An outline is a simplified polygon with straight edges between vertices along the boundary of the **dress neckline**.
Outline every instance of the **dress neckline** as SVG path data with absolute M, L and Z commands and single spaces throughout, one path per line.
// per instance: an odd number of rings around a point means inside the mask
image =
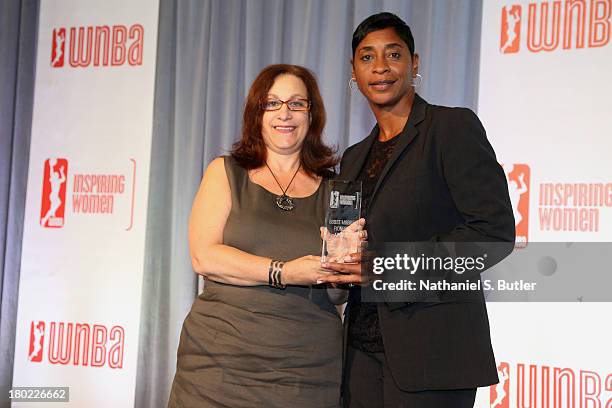
M 248 182 L 268 194 L 275 197 L 279 197 L 280 195 L 272 192 L 259 184 L 254 182 L 250 177 L 247 170 L 246 172 L 246 177 Z M 323 183 L 323 179 L 322 177 L 315 191 L 309 195 L 301 197 L 297 197 L 289 195 L 286 195 L 292 199 L 301 200 L 311 198 L 317 196 L 320 190 Z

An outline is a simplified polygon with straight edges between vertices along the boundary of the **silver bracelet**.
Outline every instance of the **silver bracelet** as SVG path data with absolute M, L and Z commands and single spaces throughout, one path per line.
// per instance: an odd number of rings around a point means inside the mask
M 282 267 L 284 266 L 284 262 L 276 260 L 272 260 L 269 267 L 269 286 L 280 289 L 283 289 L 287 286 L 282 283 Z

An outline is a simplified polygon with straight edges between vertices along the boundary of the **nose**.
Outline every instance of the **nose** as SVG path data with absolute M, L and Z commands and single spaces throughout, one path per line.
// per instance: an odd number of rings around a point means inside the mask
M 382 74 L 388 71 L 389 67 L 386 60 L 383 55 L 383 57 L 380 57 L 376 58 L 372 67 L 374 73 Z
M 278 118 L 281 120 L 288 120 L 292 118 L 292 112 L 288 107 L 287 103 L 285 101 L 278 112 Z

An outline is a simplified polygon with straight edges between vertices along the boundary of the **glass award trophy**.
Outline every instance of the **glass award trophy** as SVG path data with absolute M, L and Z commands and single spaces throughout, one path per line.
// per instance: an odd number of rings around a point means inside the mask
M 345 262 L 344 259 L 348 254 L 359 252 L 361 248 L 361 243 L 358 232 L 351 226 L 361 218 L 361 211 L 362 185 L 361 181 L 353 181 L 329 180 L 329 195 L 327 203 L 323 235 L 322 254 L 322 262 Z

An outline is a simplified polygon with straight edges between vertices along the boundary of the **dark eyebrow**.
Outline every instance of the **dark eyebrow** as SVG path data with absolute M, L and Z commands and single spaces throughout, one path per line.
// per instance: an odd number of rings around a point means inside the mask
M 405 48 L 399 43 L 390 43 L 392 44 L 387 44 L 385 47 L 385 49 L 396 48 Z
M 400 48 L 404 48 L 404 46 L 402 44 L 398 43 L 389 43 L 384 46 L 385 49 Z M 358 52 L 364 52 L 373 51 L 375 47 L 373 46 L 364 46 L 359 49 Z
M 365 46 L 363 47 L 362 47 L 357 51 L 362 52 L 367 51 L 371 51 L 375 48 L 371 46 Z

